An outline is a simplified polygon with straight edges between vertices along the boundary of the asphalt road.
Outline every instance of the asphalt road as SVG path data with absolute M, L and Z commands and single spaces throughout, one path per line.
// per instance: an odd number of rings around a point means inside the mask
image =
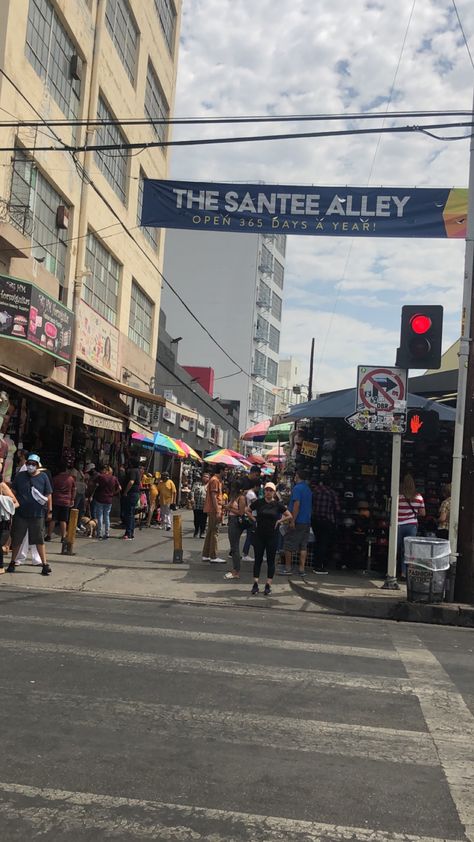
M 4 842 L 32 840 L 79 842 L 162 840 L 166 842 L 302 842 L 356 840 L 364 842 L 425 842 L 435 840 L 474 840 L 474 633 L 464 630 L 250 609 L 187 605 L 52 592 L 21 592 L 10 588 L 0 591 L 0 699 L 2 704 L 0 767 L 0 839 Z

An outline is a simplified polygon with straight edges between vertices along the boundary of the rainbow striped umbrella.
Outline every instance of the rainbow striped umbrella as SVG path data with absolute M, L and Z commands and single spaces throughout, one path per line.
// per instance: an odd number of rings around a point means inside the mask
M 132 439 L 152 447 L 157 450 L 162 450 L 180 457 L 185 457 L 186 453 L 175 440 L 168 436 L 159 432 L 155 432 L 151 438 L 141 433 L 132 433 Z
M 217 451 L 204 456 L 204 462 L 212 464 L 223 464 L 229 467 L 241 468 L 243 471 L 246 467 L 237 459 L 221 451 Z
M 217 456 L 215 457 L 223 456 L 230 457 L 237 460 L 246 467 L 251 467 L 251 462 L 242 454 L 231 449 L 222 448 L 211 452 L 212 453 L 206 454 L 209 456 Z M 217 463 L 220 460 L 217 458 Z
M 183 441 L 178 439 L 175 440 L 178 445 L 184 452 L 187 458 L 190 458 L 198 461 L 202 461 L 201 458 L 195 450 L 190 446 Z

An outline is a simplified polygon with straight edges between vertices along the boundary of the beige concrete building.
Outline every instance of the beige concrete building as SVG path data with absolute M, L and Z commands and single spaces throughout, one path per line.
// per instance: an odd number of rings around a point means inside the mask
M 158 230 L 138 228 L 144 177 L 164 178 L 169 170 L 167 149 L 158 147 L 140 152 L 59 151 L 62 147 L 163 140 L 169 136 L 168 125 L 133 125 L 125 121 L 167 118 L 173 113 L 181 0 L 0 0 L 0 120 L 1 146 L 13 149 L 0 154 L 0 317 L 0 364 L 28 376 L 35 374 L 97 395 L 106 404 L 114 390 L 123 402 L 153 390 L 160 305 L 163 240 Z M 83 120 L 98 121 L 95 125 L 71 124 Z M 76 349 L 79 378 L 73 375 Z M 110 380 L 124 385 L 112 389 Z

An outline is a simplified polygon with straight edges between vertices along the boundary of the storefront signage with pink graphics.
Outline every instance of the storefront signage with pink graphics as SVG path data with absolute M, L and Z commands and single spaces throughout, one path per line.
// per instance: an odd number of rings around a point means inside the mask
M 24 343 L 37 346 L 46 352 L 65 362 L 70 362 L 74 314 L 60 302 L 47 294 L 30 282 L 0 274 L 0 336 L 21 341 Z
M 78 356 L 96 368 L 114 376 L 118 374 L 118 361 L 119 331 L 106 320 L 84 302 L 82 301 L 79 308 L 78 329 Z

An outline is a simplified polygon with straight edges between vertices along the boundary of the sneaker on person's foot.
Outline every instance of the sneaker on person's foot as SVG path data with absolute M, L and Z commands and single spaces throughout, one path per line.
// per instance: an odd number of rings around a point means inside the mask
M 203 556 L 201 560 L 204 562 L 209 562 L 211 561 L 210 557 L 205 557 Z
M 244 561 L 253 561 L 253 558 L 251 556 L 247 555 L 245 556 L 243 556 L 242 559 Z
M 271 590 L 271 586 L 267 583 L 265 584 L 264 595 L 266 596 L 270 595 L 272 591 Z
M 224 559 L 218 557 L 216 558 L 211 558 L 209 559 L 210 563 L 217 564 L 227 564 L 227 561 Z
M 251 594 L 254 595 L 258 594 L 259 592 L 259 587 L 257 582 L 255 582 L 252 587 Z
M 50 566 L 47 562 L 46 564 L 42 565 L 41 575 L 47 576 L 51 574 L 52 571 Z
M 288 576 L 292 575 L 292 568 L 288 569 L 285 567 L 277 571 L 279 576 L 280 575 Z
M 316 575 L 328 575 L 328 570 L 325 570 L 327 569 L 320 567 L 322 568 L 313 568 L 312 573 Z
M 6 570 L 8 574 L 9 573 L 15 573 L 15 563 L 12 561 L 11 560 Z

